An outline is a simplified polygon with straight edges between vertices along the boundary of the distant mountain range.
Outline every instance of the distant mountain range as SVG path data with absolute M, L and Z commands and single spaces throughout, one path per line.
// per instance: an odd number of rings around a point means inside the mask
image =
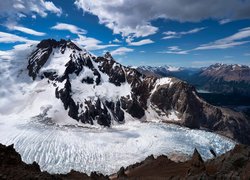
M 177 67 L 173 68 L 170 66 L 161 66 L 157 67 L 143 66 L 137 68 L 137 70 L 147 76 L 164 77 L 175 77 L 188 82 L 193 85 L 198 89 L 204 90 L 217 93 L 230 94 L 237 94 L 243 95 L 250 96 L 250 68 L 249 66 L 234 64 L 230 65 L 217 63 L 208 67 L 198 68 L 189 68 Z

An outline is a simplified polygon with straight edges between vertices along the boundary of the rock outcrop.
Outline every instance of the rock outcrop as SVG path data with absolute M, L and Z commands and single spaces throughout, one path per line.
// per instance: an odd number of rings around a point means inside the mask
M 141 162 L 127 167 L 124 171 L 124 176 L 128 179 L 250 179 L 250 147 L 242 145 L 237 145 L 234 149 L 220 156 L 205 162 L 202 159 L 198 151 L 195 149 L 193 155 L 190 160 L 183 162 L 176 162 L 172 161 L 166 156 L 160 156 L 156 158 L 152 157 L 148 158 Z M 111 175 L 112 179 L 122 179 L 117 174 Z

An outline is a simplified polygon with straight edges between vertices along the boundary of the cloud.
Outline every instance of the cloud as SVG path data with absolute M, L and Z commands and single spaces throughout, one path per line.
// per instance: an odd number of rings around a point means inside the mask
M 250 56 L 250 53 L 245 53 L 244 56 Z
M 167 51 L 161 51 L 157 53 L 170 54 L 176 54 L 181 55 L 188 54 L 189 51 L 185 50 L 183 50 L 177 46 L 170 46 L 170 48 L 169 46 Z
M 232 22 L 232 20 L 228 19 L 223 19 L 219 21 L 220 26 L 221 25 L 226 24 Z
M 110 44 L 106 44 L 108 45 L 102 44 L 102 42 L 96 39 L 91 37 L 87 37 L 82 35 L 78 35 L 78 36 L 79 37 L 74 40 L 73 41 L 82 46 L 86 49 L 89 50 L 97 50 L 104 49 L 110 47 L 116 47 L 120 45 Z
M 240 45 L 245 44 L 250 42 L 250 40 L 246 40 L 242 41 L 244 39 L 246 39 L 250 37 L 250 27 L 245 28 L 241 29 L 236 33 L 228 37 L 222 39 L 216 40 L 216 41 L 201 45 L 193 50 L 200 50 L 217 49 L 225 49 Z
M 179 54 L 187 54 L 192 51 L 203 50 L 223 49 L 226 49 L 241 45 L 248 43 L 250 43 L 250 27 L 246 27 L 246 28 L 241 29 L 236 33 L 232 35 L 209 43 L 200 45 L 197 47 L 192 49 L 186 50 L 184 50 L 180 48 L 177 46 L 170 46 L 167 51 L 161 51 L 157 53 Z
M 152 25 L 150 21 L 160 18 L 182 22 L 198 22 L 207 19 L 213 19 L 217 20 L 228 19 L 234 20 L 241 19 L 250 19 L 250 0 L 204 0 L 200 1 L 190 0 L 159 0 L 155 1 L 149 0 L 120 0 L 98 1 L 75 0 L 75 5 L 84 12 L 92 14 L 97 16 L 100 24 L 103 24 L 112 30 L 114 34 L 121 34 L 124 36 L 145 37 L 156 33 L 158 28 Z M 211 4 L 215 4 L 212 7 Z
M 27 39 L 28 38 L 23 37 L 8 33 L 4 32 L 0 32 L 0 42 L 3 43 L 10 43 L 23 42 L 27 43 L 31 42 L 35 42 L 35 41 Z
M 195 28 L 188 31 L 178 32 L 171 31 L 163 32 L 164 35 L 167 35 L 161 39 L 167 39 L 180 38 L 184 35 L 192 34 L 197 33 L 205 29 L 205 27 L 200 27 L 202 28 Z
M 140 46 L 153 43 L 155 42 L 150 39 L 144 39 L 136 42 L 129 42 L 129 46 Z
M 120 40 L 116 38 L 116 39 L 113 40 L 113 42 L 118 43 L 122 42 Z
M 56 30 L 65 30 L 69 31 L 74 34 L 80 35 L 81 34 L 86 34 L 87 32 L 87 31 L 74 25 L 65 23 L 58 23 L 54 26 L 50 28 Z
M 214 42 L 202 45 L 194 49 L 195 50 L 204 50 L 219 49 L 226 49 L 230 48 L 244 44 L 249 43 L 250 41 L 242 41 L 240 42 L 236 42 L 222 43 L 218 43 Z
M 57 7 L 53 2 L 44 0 L 5 0 L 7 1 L 1 0 L 0 3 L 0 17 L 7 18 L 8 18 L 8 21 L 15 21 L 23 17 L 31 16 L 35 15 L 39 15 L 42 17 L 46 17 L 48 13 L 48 12 L 53 13 L 54 13 L 59 16 L 62 14 L 62 9 Z
M 134 49 L 123 47 L 121 47 L 115 50 L 110 52 L 112 55 L 123 55 L 129 52 L 133 52 L 134 50 Z
M 47 10 L 58 15 L 59 17 L 62 13 L 62 10 L 54 5 L 54 3 L 50 1 L 47 2 L 46 0 L 44 3 L 44 5 L 46 9 Z
M 27 34 L 38 36 L 45 36 L 46 34 L 46 33 L 35 31 L 35 30 L 20 26 L 11 25 L 7 25 L 8 29 L 13 30 L 19 31 Z

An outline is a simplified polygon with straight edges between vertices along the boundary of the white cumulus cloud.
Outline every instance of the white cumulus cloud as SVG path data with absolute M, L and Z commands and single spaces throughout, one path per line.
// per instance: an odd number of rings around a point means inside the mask
M 62 9 L 56 6 L 53 2 L 44 0 L 1 0 L 0 3 L 0 17 L 8 18 L 9 21 L 15 21 L 23 17 L 38 15 L 44 17 L 48 16 L 48 12 L 53 13 L 59 16 L 62 14 Z
M 229 19 L 233 20 L 240 19 L 250 19 L 250 0 L 211 0 L 159 0 L 155 1 L 149 0 L 102 0 L 75 0 L 75 5 L 86 13 L 89 13 L 97 16 L 100 24 L 103 24 L 112 30 L 116 34 L 122 34 L 123 36 L 144 37 L 154 34 L 158 31 L 158 28 L 151 24 L 152 20 L 160 18 L 182 22 L 198 22 L 205 19 L 214 19 L 219 21 L 223 19 Z

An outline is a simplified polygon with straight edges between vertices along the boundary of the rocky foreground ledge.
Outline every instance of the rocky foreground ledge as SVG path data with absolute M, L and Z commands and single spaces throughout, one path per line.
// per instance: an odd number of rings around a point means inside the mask
M 171 161 L 167 156 L 160 156 L 155 159 L 153 156 L 150 156 L 143 161 L 127 167 L 128 168 L 121 168 L 115 175 L 106 176 L 94 172 L 89 176 L 83 173 L 72 171 L 67 174 L 59 174 L 53 175 L 46 172 L 41 172 L 39 165 L 35 162 L 29 165 L 22 162 L 21 157 L 15 150 L 12 145 L 7 147 L 0 144 L 0 179 L 10 179 L 14 180 L 16 179 L 20 180 L 25 179 L 75 179 L 99 179 L 163 179 L 226 179 L 250 179 L 250 146 L 240 145 L 236 145 L 234 149 L 220 156 L 206 162 L 203 161 L 198 151 L 195 149 L 192 157 L 190 160 L 183 162 L 177 162 Z

